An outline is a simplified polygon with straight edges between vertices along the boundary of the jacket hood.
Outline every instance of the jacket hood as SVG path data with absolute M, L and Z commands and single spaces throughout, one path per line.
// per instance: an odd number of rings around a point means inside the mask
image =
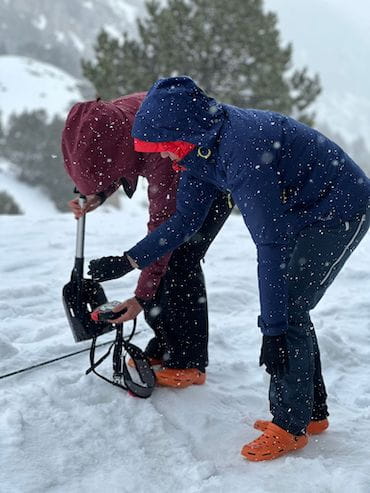
M 74 105 L 68 114 L 62 136 L 62 150 L 66 170 L 81 194 L 95 194 L 106 190 L 114 183 L 124 178 L 132 196 L 136 188 L 139 171 L 142 166 L 140 154 L 135 152 L 131 132 L 133 121 L 136 113 L 145 96 L 145 93 L 137 93 L 110 102 L 102 101 L 95 101 L 81 102 Z
M 211 147 L 217 137 L 220 128 L 223 122 L 224 111 L 222 105 L 218 103 L 212 98 L 206 95 L 204 91 L 198 87 L 192 79 L 185 76 L 159 79 L 150 89 L 136 116 L 133 127 L 132 135 L 142 141 L 157 142 L 164 142 L 182 141 L 191 143 L 197 146 Z

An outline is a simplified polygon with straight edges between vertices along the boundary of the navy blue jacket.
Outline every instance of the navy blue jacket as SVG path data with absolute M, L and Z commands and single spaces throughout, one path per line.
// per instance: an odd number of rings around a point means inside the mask
M 302 229 L 315 223 L 335 224 L 353 217 L 357 213 L 366 209 L 370 196 L 370 181 L 364 173 L 340 147 L 317 131 L 289 117 L 274 112 L 240 108 L 219 103 L 206 95 L 188 76 L 158 80 L 152 87 L 137 114 L 133 128 L 133 136 L 148 142 L 183 141 L 192 143 L 198 146 L 180 162 L 187 170 L 182 172 L 177 197 L 177 210 L 173 216 L 127 252 L 143 268 L 183 243 L 200 228 L 218 189 L 230 191 L 243 216 L 244 220 L 257 247 L 258 271 L 261 311 L 259 324 L 264 334 L 273 336 L 287 331 L 287 292 L 286 271 L 288 246 Z

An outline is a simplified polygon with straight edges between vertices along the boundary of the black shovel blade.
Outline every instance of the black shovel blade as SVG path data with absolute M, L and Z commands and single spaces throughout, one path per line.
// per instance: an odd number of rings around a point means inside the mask
M 99 283 L 90 279 L 83 279 L 76 281 L 72 280 L 63 287 L 63 302 L 66 314 L 75 342 L 79 342 L 93 338 L 114 330 L 115 326 L 106 322 L 96 322 L 91 319 L 91 314 L 94 309 L 108 301 L 103 289 Z

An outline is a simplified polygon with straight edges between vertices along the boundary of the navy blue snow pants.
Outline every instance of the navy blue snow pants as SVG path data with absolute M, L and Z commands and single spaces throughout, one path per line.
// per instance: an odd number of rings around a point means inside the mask
M 272 376 L 269 391 L 270 407 L 274 423 L 291 433 L 298 435 L 304 432 L 309 421 L 324 419 L 328 414 L 326 400 L 327 396 L 321 370 L 320 354 L 315 332 L 309 313 L 318 303 L 349 257 L 369 229 L 370 217 L 370 208 L 357 215 L 349 221 L 344 221 L 336 227 L 325 226 L 325 223 L 308 227 L 301 231 L 291 250 L 291 256 L 288 266 L 289 317 L 287 337 L 290 360 L 290 372 L 283 377 Z
M 231 199 L 227 194 L 220 192 L 218 196 L 214 201 L 206 218 L 200 230 L 185 243 L 178 248 L 172 253 L 167 270 L 161 281 L 157 291 L 153 299 L 145 304 L 144 315 L 148 324 L 154 331 L 155 337 L 150 340 L 145 351 L 147 356 L 162 359 L 165 367 L 170 368 L 198 368 L 203 372 L 208 364 L 208 315 L 206 287 L 201 262 L 209 247 L 230 214 L 232 209 Z

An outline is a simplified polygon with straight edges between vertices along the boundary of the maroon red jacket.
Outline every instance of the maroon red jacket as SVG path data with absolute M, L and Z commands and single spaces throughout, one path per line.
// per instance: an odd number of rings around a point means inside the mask
M 147 93 L 135 93 L 110 102 L 100 101 L 93 101 L 78 103 L 73 106 L 68 115 L 62 137 L 62 148 L 66 170 L 80 192 L 86 195 L 103 192 L 108 196 L 116 191 L 124 178 L 126 193 L 131 197 L 136 189 L 139 175 L 145 177 L 148 182 L 149 216 L 148 230 L 152 231 L 171 216 L 175 212 L 178 175 L 172 168 L 170 160 L 161 158 L 159 154 L 135 152 L 131 131 L 135 115 Z M 135 293 L 140 299 L 151 299 L 155 293 L 160 281 L 166 270 L 170 254 L 142 270 Z

